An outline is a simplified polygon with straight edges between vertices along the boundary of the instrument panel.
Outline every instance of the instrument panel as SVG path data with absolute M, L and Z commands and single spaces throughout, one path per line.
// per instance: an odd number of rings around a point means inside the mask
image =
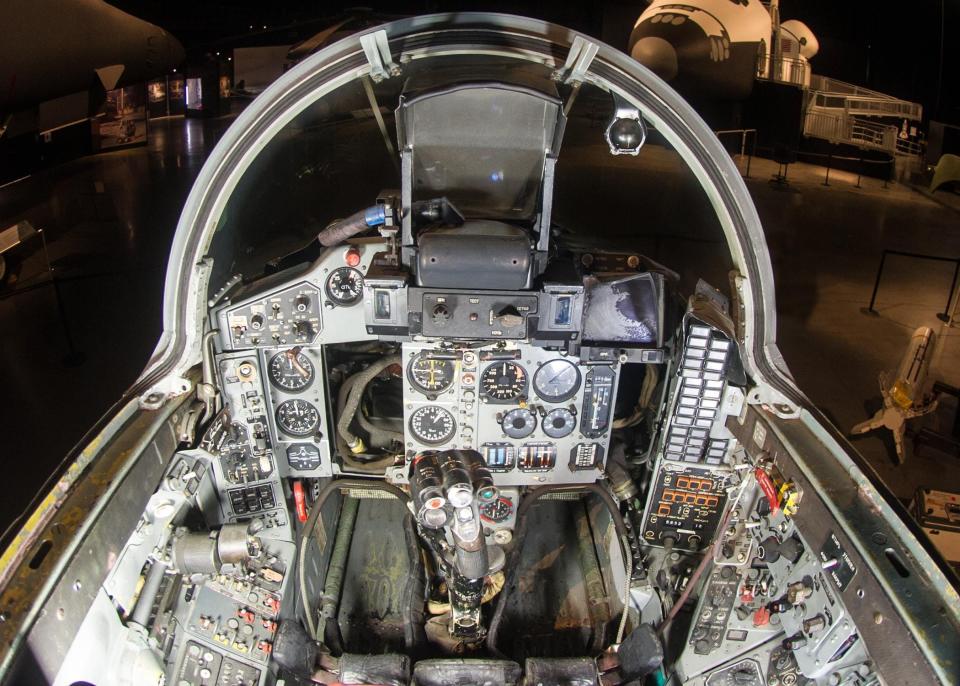
M 232 296 L 228 294 L 215 313 L 223 350 L 234 350 L 256 348 L 283 348 L 375 339 L 368 333 L 364 323 L 363 306 L 365 279 L 375 252 L 383 247 L 382 239 L 360 239 L 352 241 L 347 245 L 327 250 L 323 256 L 308 268 L 290 277 L 292 284 L 279 285 L 273 277 L 267 277 Z
M 498 486 L 517 486 L 550 483 L 586 483 L 599 479 L 609 443 L 618 367 L 612 363 L 590 364 L 574 356 L 522 343 L 506 343 L 458 347 L 431 342 L 407 342 L 401 348 L 405 367 L 404 404 L 405 449 L 407 461 L 424 450 L 477 449 L 483 456 Z M 399 466 L 388 475 L 395 481 L 406 481 L 405 469 Z

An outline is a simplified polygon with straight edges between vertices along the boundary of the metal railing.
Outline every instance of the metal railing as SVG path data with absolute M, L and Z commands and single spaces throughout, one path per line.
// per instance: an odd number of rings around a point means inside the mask
M 960 258 L 947 257 L 894 250 L 884 249 L 882 253 L 869 303 L 866 308 L 861 308 L 861 312 L 876 316 L 880 314 L 875 308 L 876 301 L 888 255 L 895 255 L 914 259 L 954 263 L 954 270 L 944 311 L 936 315 L 941 321 L 950 322 L 951 318 L 951 305 L 954 301 L 954 295 L 960 275 Z
M 851 116 L 846 113 L 838 113 L 808 109 L 805 116 L 803 132 L 805 136 L 819 138 L 835 143 L 847 143 L 860 147 L 881 150 L 895 155 L 916 156 L 923 154 L 924 147 L 921 142 L 899 137 L 900 130 L 897 126 L 875 122 Z
M 739 152 L 735 154 L 731 154 L 731 158 L 738 155 L 742 158 L 746 157 L 746 168 L 743 174 L 745 178 L 750 178 L 750 171 L 752 159 L 756 154 L 757 142 L 757 129 L 738 129 L 720 130 L 714 131 L 715 135 L 719 138 L 726 136 L 731 136 L 739 134 L 740 139 Z M 748 138 L 752 139 L 752 143 L 748 152 Z
M 891 116 L 902 117 L 913 120 L 920 120 L 922 116 L 922 105 L 841 81 L 812 74 L 810 81 L 810 90 L 813 96 L 811 102 L 815 106 L 826 108 L 844 109 L 848 114 L 859 114 L 875 116 Z
M 836 79 L 814 74 L 811 78 L 811 82 L 810 86 L 811 90 L 845 95 L 871 97 L 890 99 L 892 96 Z
M 789 83 L 803 87 L 807 86 L 810 76 L 808 63 L 803 59 L 788 57 L 779 57 L 771 58 L 763 54 L 757 61 L 757 77 L 763 79 L 781 83 Z
M 899 129 L 895 126 L 876 123 L 839 113 L 824 112 L 808 109 L 804 121 L 804 135 L 823 139 L 835 143 L 848 143 L 861 147 L 873 148 L 895 153 Z

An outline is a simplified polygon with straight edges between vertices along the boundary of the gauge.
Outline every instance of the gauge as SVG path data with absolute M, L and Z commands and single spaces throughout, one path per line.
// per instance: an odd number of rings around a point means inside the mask
M 290 392 L 299 392 L 305 390 L 312 384 L 314 377 L 314 366 L 308 356 L 302 352 L 298 346 L 289 350 L 278 353 L 271 358 L 268 365 L 268 375 L 272 384 L 278 388 Z
M 448 389 L 453 383 L 455 376 L 455 364 L 453 360 L 437 358 L 429 356 L 425 353 L 420 353 L 410 363 L 408 367 L 408 379 L 414 387 L 426 394 L 438 394 Z
M 527 387 L 527 374 L 524 368 L 515 362 L 507 361 L 499 361 L 485 368 L 480 380 L 480 388 L 485 397 L 495 402 L 511 401 L 525 394 Z
M 490 502 L 481 504 L 479 508 L 481 519 L 494 523 L 498 523 L 508 520 L 513 511 L 513 502 L 508 498 L 501 496 Z
M 326 281 L 325 290 L 328 297 L 337 304 L 343 306 L 353 305 L 361 299 L 363 294 L 363 277 L 358 271 L 349 267 L 340 267 L 332 272 Z
M 310 443 L 296 443 L 288 446 L 286 452 L 288 465 L 293 469 L 300 471 L 305 471 L 317 469 L 321 466 L 321 454 L 318 446 Z
M 581 379 L 580 370 L 570 360 L 556 359 L 543 364 L 537 371 L 533 379 L 534 389 L 539 397 L 550 402 L 562 402 L 576 395 Z
M 516 408 L 506 413 L 502 418 L 501 425 L 504 433 L 508 436 L 516 439 L 523 438 L 531 434 L 536 427 L 537 422 L 535 414 L 530 410 L 523 408 Z
M 599 438 L 607 432 L 613 407 L 615 375 L 614 370 L 608 367 L 599 366 L 593 368 L 588 372 L 584 386 L 584 394 L 581 418 L 580 430 L 583 435 L 589 438 Z
M 276 420 L 279 428 L 288 435 L 300 437 L 311 435 L 318 427 L 320 419 L 318 409 L 308 402 L 300 399 L 291 399 L 280 404 L 276 411 Z
M 507 471 L 513 469 L 515 465 L 516 453 L 516 449 L 512 444 L 504 442 L 498 442 L 494 443 L 484 443 L 481 448 L 485 463 L 490 471 Z
M 547 413 L 542 422 L 542 429 L 545 434 L 552 438 L 562 438 L 568 435 L 574 430 L 576 423 L 574 414 L 569 410 L 565 408 L 557 408 Z
M 533 443 L 521 446 L 518 452 L 518 465 L 521 470 L 526 471 L 544 471 L 552 469 L 556 465 L 557 450 L 554 445 L 547 443 Z
M 453 414 L 446 409 L 436 406 L 425 406 L 419 408 L 412 413 L 409 420 L 409 427 L 415 439 L 422 444 L 431 445 L 438 445 L 450 441 L 455 435 L 457 426 Z
M 571 471 L 596 468 L 600 466 L 604 453 L 603 448 L 600 444 L 594 443 L 582 443 L 577 445 L 571 450 L 570 457 L 569 467 Z

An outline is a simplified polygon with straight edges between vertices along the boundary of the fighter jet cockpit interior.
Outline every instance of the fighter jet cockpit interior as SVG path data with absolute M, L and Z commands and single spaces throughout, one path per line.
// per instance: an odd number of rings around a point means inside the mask
M 772 271 L 756 213 L 732 162 L 693 111 L 654 74 L 584 37 L 528 20 L 434 18 L 406 21 L 349 37 L 293 68 L 240 114 L 208 160 L 183 210 L 166 281 L 164 336 L 138 385 L 129 450 L 141 456 L 115 480 L 128 495 L 114 498 L 75 558 L 105 555 L 88 582 L 64 572 L 62 594 L 88 594 L 81 612 L 46 611 L 22 641 L 34 649 L 30 668 L 57 684 L 240 686 L 287 684 L 542 684 L 841 685 L 949 683 L 935 640 L 918 638 L 917 621 L 943 608 L 945 588 L 923 580 L 938 573 L 879 498 L 861 498 L 867 482 L 793 382 L 776 350 Z M 603 174 L 578 174 L 584 154 L 601 150 Z

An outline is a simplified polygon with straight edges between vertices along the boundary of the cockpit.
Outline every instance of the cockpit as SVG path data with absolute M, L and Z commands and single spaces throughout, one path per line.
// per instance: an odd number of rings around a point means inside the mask
M 155 684 L 245 686 L 284 684 L 823 684 L 948 683 L 957 668 L 937 658 L 946 645 L 918 638 L 912 629 L 919 613 L 950 605 L 933 585 L 916 592 L 910 609 L 891 588 L 939 573 L 882 502 L 846 455 L 844 446 L 795 387 L 776 349 L 772 272 L 758 218 L 734 165 L 698 116 L 655 75 L 607 47 L 540 22 L 493 15 L 437 15 L 375 28 L 329 47 L 289 71 L 241 114 L 208 160 L 183 210 L 166 279 L 164 337 L 130 396 L 129 422 L 137 423 L 136 467 L 122 473 L 92 526 L 110 562 L 74 575 L 75 555 L 64 554 L 62 575 L 87 593 L 83 611 L 44 614 L 18 640 L 34 657 L 14 667 L 57 684 Z M 636 181 L 636 191 L 612 193 L 604 174 L 616 175 Z M 586 155 L 603 160 L 593 175 L 582 174 Z M 866 532 L 855 523 L 870 511 L 875 523 Z M 903 642 L 901 655 L 889 654 L 891 636 Z M 955 597 L 943 624 L 956 620 Z M 131 435 L 128 422 L 109 436 Z

